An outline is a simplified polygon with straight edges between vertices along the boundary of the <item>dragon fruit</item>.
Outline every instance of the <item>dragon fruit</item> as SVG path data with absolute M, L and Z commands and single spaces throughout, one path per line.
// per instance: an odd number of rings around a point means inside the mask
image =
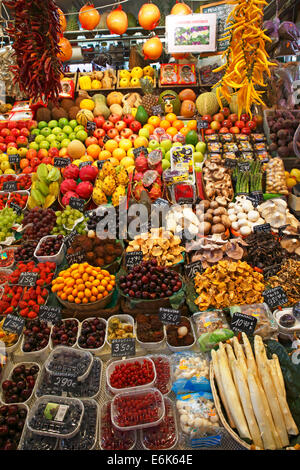
M 76 194 L 76 193 L 72 191 L 68 191 L 64 196 L 62 199 L 62 204 L 65 206 L 67 206 L 69 203 L 71 197 L 78 198 L 80 197 Z
M 88 181 L 93 182 L 96 178 L 98 173 L 98 169 L 95 167 L 88 165 L 81 168 L 79 174 L 79 178 L 83 181 Z
M 149 170 L 144 173 L 142 181 L 144 185 L 146 188 L 151 186 L 156 180 L 158 177 L 159 179 L 159 174 L 157 171 L 153 170 Z
M 65 169 L 63 173 L 64 178 L 67 179 L 74 179 L 74 180 L 78 179 L 79 175 L 79 168 L 75 165 L 73 164 L 69 164 Z
M 152 187 L 150 193 L 149 191 L 149 195 L 152 200 L 156 200 L 158 198 L 162 196 L 161 186 L 159 184 L 155 183 L 154 183 Z
M 90 182 L 86 181 L 82 181 L 84 182 L 79 183 L 76 189 L 76 191 L 80 198 L 87 199 L 92 195 L 93 190 L 93 186 Z
M 155 167 L 155 170 L 160 174 L 158 175 L 162 175 L 163 171 L 162 164 L 160 161 Z
M 141 172 L 143 173 L 148 170 L 148 163 L 147 158 L 143 156 L 140 156 L 136 158 L 135 163 L 135 167 L 137 172 Z
M 141 181 L 143 177 L 143 173 L 139 172 L 136 171 L 134 174 L 134 181 Z
M 161 162 L 162 160 L 162 151 L 159 149 L 151 151 L 148 155 L 148 162 L 151 169 L 155 169 L 155 166 Z
M 68 178 L 70 179 L 65 179 L 61 184 L 60 189 L 63 195 L 70 191 L 76 192 L 77 184 L 75 180 Z
M 140 181 L 136 183 L 134 190 L 134 196 L 137 201 L 139 201 L 140 200 L 142 191 L 146 191 L 146 190 L 142 182 Z

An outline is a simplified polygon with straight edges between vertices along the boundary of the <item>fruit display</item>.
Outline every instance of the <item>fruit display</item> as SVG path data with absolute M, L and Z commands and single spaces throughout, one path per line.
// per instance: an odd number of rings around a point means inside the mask
M 17 334 L 6 331 L 3 328 L 4 318 L 0 323 L 0 341 L 2 341 L 5 345 L 5 347 L 9 347 L 14 346 L 17 342 L 19 338 Z
M 73 437 L 69 439 L 62 439 L 59 441 L 60 449 L 63 450 L 91 450 L 95 447 L 97 434 L 98 420 L 98 405 L 96 401 L 91 399 L 86 399 L 82 401 L 84 408 L 84 412 L 79 430 L 77 434 Z
M 164 355 L 156 354 L 158 355 L 152 355 L 148 357 L 154 362 L 156 373 L 156 378 L 154 386 L 164 395 L 169 393 L 171 388 L 171 365 L 170 360 L 168 356 Z
M 56 218 L 55 212 L 51 209 L 44 209 L 36 207 L 27 212 L 24 217 L 22 223 L 23 223 L 24 231 L 23 236 L 25 240 L 38 240 L 43 237 L 50 234 L 54 226 L 55 226 Z
M 76 304 L 86 304 L 95 302 L 103 299 L 109 295 L 114 290 L 115 282 L 115 276 L 109 274 L 109 272 L 100 268 L 89 265 L 88 262 L 78 264 L 76 263 L 71 265 L 68 269 L 61 271 L 58 276 L 52 282 L 52 292 L 56 293 L 57 297 L 61 300 Z
M 78 340 L 78 344 L 80 348 L 85 349 L 91 349 L 91 350 L 100 348 L 104 345 L 106 330 L 106 324 L 100 319 L 96 318 L 92 318 L 83 322 L 81 327 L 80 334 Z
M 183 284 L 178 273 L 175 272 L 166 267 L 159 266 L 155 258 L 148 261 L 143 261 L 140 265 L 133 267 L 129 274 L 119 277 L 119 285 L 124 295 L 131 298 L 148 300 L 152 300 L 171 297 L 173 295 L 181 289 Z
M 146 385 L 150 385 L 154 382 L 155 376 L 155 368 L 153 363 L 151 360 L 144 358 L 139 358 L 134 361 L 129 359 L 120 364 L 114 363 L 110 364 L 107 373 L 108 385 L 113 389 L 127 389 L 133 387 L 138 387 Z
M 76 253 L 81 253 L 84 251 L 83 255 L 85 260 L 92 265 L 98 267 L 107 267 L 113 263 L 120 258 L 123 252 L 123 248 L 121 242 L 113 239 L 101 239 L 94 235 L 90 237 L 86 235 L 77 235 L 74 239 L 70 247 L 67 251 L 67 255 L 76 255 Z
M 113 317 L 109 319 L 107 327 L 107 340 L 110 344 L 112 340 L 117 339 L 134 338 L 135 336 L 134 330 L 133 319 L 132 318 L 132 323 L 126 319 L 120 319 L 117 317 Z
M 105 89 L 113 89 L 117 82 L 116 71 L 112 69 L 108 69 L 104 72 L 98 71 L 91 72 L 80 76 L 79 81 L 79 89 L 87 91 Z
M 24 332 L 22 347 L 22 352 L 26 353 L 43 350 L 48 346 L 50 335 L 51 328 L 49 327 L 47 323 L 38 319 L 34 319 L 32 320 L 27 320 Z
M 26 318 L 31 319 L 37 318 L 39 313 L 40 307 L 41 306 L 46 304 L 49 294 L 47 289 L 38 286 L 36 287 L 25 287 L 23 292 L 22 299 L 18 302 L 19 315 Z
M 70 346 L 70 347 L 74 346 L 77 340 L 78 332 L 78 321 L 75 319 L 67 319 L 56 322 L 52 329 L 51 336 L 51 342 L 53 347 L 58 346 Z
M 92 193 L 92 197 L 95 204 L 100 205 L 107 204 L 110 200 L 113 206 L 119 206 L 124 198 L 126 201 L 127 187 L 129 180 L 127 171 L 125 167 L 121 165 L 114 167 L 111 162 L 106 161 L 103 166 L 97 177 L 94 188 Z
M 266 169 L 266 188 L 267 192 L 272 193 L 277 193 L 281 194 L 286 195 L 288 194 L 288 190 L 285 175 L 284 167 L 283 163 L 281 159 L 277 157 L 268 162 Z
M 55 214 L 56 219 L 55 224 L 51 231 L 51 235 L 56 235 L 60 234 L 65 236 L 69 234 L 71 230 L 75 230 L 78 234 L 86 234 L 86 222 L 87 218 L 83 216 L 83 214 L 79 210 L 71 208 L 68 204 L 63 211 L 56 211 Z
M 234 195 L 233 190 L 230 172 L 224 165 L 220 157 L 218 156 L 215 157 L 211 156 L 211 158 L 206 160 L 203 166 L 203 178 L 205 187 L 205 191 L 206 195 L 209 200 L 215 200 L 219 197 L 228 202 L 232 200 Z
M 13 314 L 17 313 L 18 305 L 23 293 L 23 288 L 20 286 L 14 285 L 16 286 L 9 286 L 7 283 L 4 287 L 4 291 L 1 298 L 0 303 L 0 312 L 2 316 L 5 316 L 9 314 Z
M 295 156 L 293 146 L 293 138 L 296 130 L 300 123 L 300 113 L 295 113 L 286 109 L 277 110 L 273 113 L 268 113 L 267 120 L 269 126 L 270 134 L 270 151 L 275 152 L 279 157 L 283 158 L 291 156 L 291 157 Z
M 8 268 L 12 266 L 13 265 L 16 258 L 15 257 L 15 250 L 11 248 L 12 249 L 8 248 L 0 252 L 0 268 Z
M 156 315 L 152 315 L 150 314 L 146 315 L 141 313 L 139 313 L 136 318 L 136 332 L 138 341 L 145 343 L 152 343 L 161 342 L 164 338 L 164 333 L 163 326 L 162 322 L 158 319 Z
M 35 250 L 35 256 L 38 257 L 46 257 L 53 256 L 57 255 L 60 251 L 62 247 L 63 243 L 63 236 L 61 235 L 56 235 L 58 236 L 45 237 L 41 242 L 37 250 Z
M 100 439 L 101 449 L 106 450 L 129 450 L 133 448 L 136 442 L 136 431 L 121 431 L 114 427 L 112 423 L 111 416 L 111 403 L 107 402 L 102 406 L 101 411 Z
M 264 218 L 261 217 L 260 213 L 257 209 L 257 207 L 254 207 L 251 201 L 244 196 L 237 196 L 234 203 L 233 202 L 229 203 L 228 208 L 228 216 L 231 222 L 232 229 L 244 236 L 250 235 L 250 234 L 255 226 L 264 224 L 265 222 Z
M 43 163 L 37 167 L 35 178 L 34 176 L 29 201 L 29 208 L 41 207 L 44 209 L 46 209 L 52 205 L 55 201 L 58 195 L 59 191 L 60 174 L 59 170 L 51 165 L 47 165 Z
M 19 364 L 15 366 L 8 378 L 2 382 L 2 401 L 7 404 L 14 403 L 21 403 L 25 402 L 29 399 L 32 394 L 37 378 L 40 368 L 37 364 L 29 366 L 31 365 L 24 363 L 26 364 Z
M 151 67 L 145 67 L 144 69 L 140 67 L 135 67 L 131 70 L 119 70 L 118 75 L 118 88 L 140 88 L 143 78 L 147 79 L 150 83 L 154 84 L 154 69 Z
M 195 341 L 195 340 L 190 320 L 187 318 L 182 317 L 180 323 L 177 325 L 168 325 L 166 330 L 167 336 L 167 344 L 175 348 L 185 346 L 191 346 Z
M 165 415 L 161 423 L 158 425 L 142 431 L 141 440 L 144 448 L 148 450 L 167 450 L 173 448 L 176 444 L 178 438 L 177 433 L 177 427 L 176 422 L 175 409 L 170 399 L 164 397 L 165 411 Z
M 29 261 L 28 263 L 18 262 L 14 270 L 11 274 L 9 278 L 9 283 L 13 285 L 18 284 L 20 277 L 22 273 L 29 273 L 29 272 L 37 274 L 36 281 L 36 286 L 42 288 L 50 285 L 53 278 L 56 267 L 55 263 L 50 262 L 40 263 L 35 264 L 35 261 Z
M 2 405 L 0 408 L 1 425 L 0 429 L 1 441 L 1 450 L 16 450 L 18 446 L 21 437 L 28 411 L 27 406 L 16 404 L 11 405 Z
M 13 234 L 13 228 L 16 224 L 20 224 L 23 220 L 23 214 L 19 215 L 11 208 L 6 207 L 0 211 L 0 222 L 1 226 L 0 237 L 0 242 L 3 242 L 11 237 L 14 239 Z

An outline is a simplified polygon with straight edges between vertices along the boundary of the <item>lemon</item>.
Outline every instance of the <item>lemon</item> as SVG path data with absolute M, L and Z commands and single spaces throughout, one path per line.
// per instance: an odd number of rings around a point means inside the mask
M 139 78 L 135 77 L 131 79 L 130 82 L 130 86 L 133 87 L 140 87 L 140 82 Z
M 10 169 L 10 165 L 8 161 L 2 161 L 0 164 L 0 166 L 1 170 L 5 172 L 6 170 Z
M 125 88 L 129 87 L 130 85 L 130 80 L 127 78 L 121 78 L 119 83 L 120 85 L 120 87 Z
M 132 166 L 134 166 L 134 159 L 130 157 L 125 157 L 120 161 L 121 165 L 123 165 L 126 169 Z
M 299 182 L 300 182 L 300 170 L 295 168 L 291 170 L 290 175 L 292 177 L 296 178 L 296 181 Z
M 138 79 L 143 77 L 143 69 L 140 67 L 134 67 L 131 71 L 131 76 L 135 78 L 139 78 Z

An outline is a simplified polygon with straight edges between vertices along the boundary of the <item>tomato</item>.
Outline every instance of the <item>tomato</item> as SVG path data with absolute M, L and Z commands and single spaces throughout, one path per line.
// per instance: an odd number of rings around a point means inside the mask
M 230 128 L 230 132 L 233 134 L 239 134 L 240 132 L 240 131 L 239 127 L 234 126 Z
M 242 114 L 240 118 L 240 120 L 244 122 L 248 122 L 249 120 L 250 119 L 248 114 Z
M 229 133 L 229 129 L 226 127 L 221 127 L 221 129 L 219 131 L 220 134 L 224 134 Z
M 246 125 L 249 129 L 253 130 L 256 129 L 256 122 L 255 122 L 251 120 L 247 122 Z
M 242 129 L 245 125 L 246 124 L 242 121 L 236 121 L 234 124 L 234 126 L 239 127 L 237 128 Z
M 249 135 L 251 133 L 251 129 L 248 127 L 244 127 L 241 129 L 241 133 L 244 134 Z

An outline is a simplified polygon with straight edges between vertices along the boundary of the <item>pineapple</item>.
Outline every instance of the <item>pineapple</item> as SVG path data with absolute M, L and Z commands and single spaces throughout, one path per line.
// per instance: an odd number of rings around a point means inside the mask
M 114 167 L 111 162 L 107 161 L 108 162 L 105 162 L 103 166 L 101 171 L 100 172 L 99 176 L 102 180 L 107 176 L 111 175 L 111 176 L 115 177 L 116 173 L 116 171 Z
M 142 98 L 142 105 L 150 117 L 153 113 L 152 112 L 152 107 L 158 104 L 158 97 L 154 95 L 153 94 L 154 87 L 150 80 L 146 79 L 148 78 L 146 77 L 140 79 L 140 82 L 142 90 L 144 94 Z
M 118 166 L 116 172 L 117 170 L 116 180 L 117 178 L 117 184 L 125 186 L 127 185 L 129 180 L 127 171 L 126 171 L 125 167 L 121 166 Z
M 104 192 L 107 196 L 111 196 L 114 192 L 116 187 L 115 178 L 111 175 L 109 175 L 105 177 L 102 185 L 102 188 Z
M 98 205 L 107 204 L 107 199 L 105 193 L 100 189 L 96 187 L 96 188 L 93 189 L 93 195 L 92 193 L 93 201 Z
M 126 190 L 125 186 L 121 185 L 119 185 L 116 189 L 112 196 L 112 203 L 114 206 L 118 206 L 120 202 L 119 198 L 126 196 Z

